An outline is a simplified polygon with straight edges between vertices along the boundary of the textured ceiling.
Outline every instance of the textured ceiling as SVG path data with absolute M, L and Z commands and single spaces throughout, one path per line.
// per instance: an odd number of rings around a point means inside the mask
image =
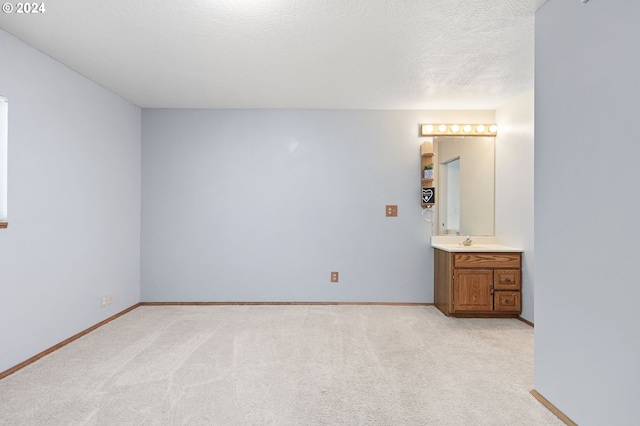
M 534 56 L 534 13 L 547 0 L 57 0 L 45 2 L 46 12 L 39 14 L 0 13 L 0 27 L 101 85 L 141 107 L 164 108 L 324 108 L 347 109 L 494 109 L 533 86 Z

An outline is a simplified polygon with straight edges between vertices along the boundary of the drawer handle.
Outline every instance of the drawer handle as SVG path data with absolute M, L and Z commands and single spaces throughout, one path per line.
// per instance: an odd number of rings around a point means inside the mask
M 505 282 L 506 281 L 507 282 L 511 282 L 511 279 L 510 278 L 506 278 Z
M 505 304 L 510 304 L 513 302 L 510 300 L 505 300 Z

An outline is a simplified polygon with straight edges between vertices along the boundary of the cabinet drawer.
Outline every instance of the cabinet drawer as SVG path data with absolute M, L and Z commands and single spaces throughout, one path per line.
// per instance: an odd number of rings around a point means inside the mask
M 521 288 L 521 273 L 520 269 L 515 270 L 494 270 L 494 288 L 497 290 L 515 290 L 519 291 Z
M 494 312 L 521 312 L 521 292 L 505 291 L 494 291 Z
M 461 268 L 471 267 L 476 268 L 520 268 L 521 253 L 471 253 L 467 254 L 461 253 L 455 253 L 454 258 L 454 268 Z

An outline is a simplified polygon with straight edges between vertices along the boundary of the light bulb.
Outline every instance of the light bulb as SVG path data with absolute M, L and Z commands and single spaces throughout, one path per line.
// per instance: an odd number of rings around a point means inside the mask
M 497 129 L 497 125 L 492 125 L 489 127 L 489 131 L 492 133 L 496 133 Z
M 467 124 L 463 127 L 463 131 L 466 133 L 469 133 L 471 131 L 472 127 L 472 126 Z
M 455 133 L 459 131 L 459 125 L 455 124 L 451 126 L 451 131 Z
M 446 131 L 446 125 L 443 124 L 439 125 L 438 130 L 438 131 L 442 133 Z
M 433 125 L 429 124 L 423 126 L 423 132 L 427 134 L 429 134 L 433 133 L 434 128 Z
M 485 128 L 485 126 L 481 124 L 476 127 L 476 131 L 479 133 L 480 133 L 484 132 Z

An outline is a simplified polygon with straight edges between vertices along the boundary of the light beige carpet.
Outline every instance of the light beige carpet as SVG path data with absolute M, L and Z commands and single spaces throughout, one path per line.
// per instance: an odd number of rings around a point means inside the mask
M 140 307 L 6 378 L 0 381 L 0 425 L 413 425 L 524 425 L 563 424 L 528 393 L 533 387 L 533 329 L 514 319 L 455 319 L 445 317 L 433 307 L 345 306 L 173 306 L 165 307 Z

